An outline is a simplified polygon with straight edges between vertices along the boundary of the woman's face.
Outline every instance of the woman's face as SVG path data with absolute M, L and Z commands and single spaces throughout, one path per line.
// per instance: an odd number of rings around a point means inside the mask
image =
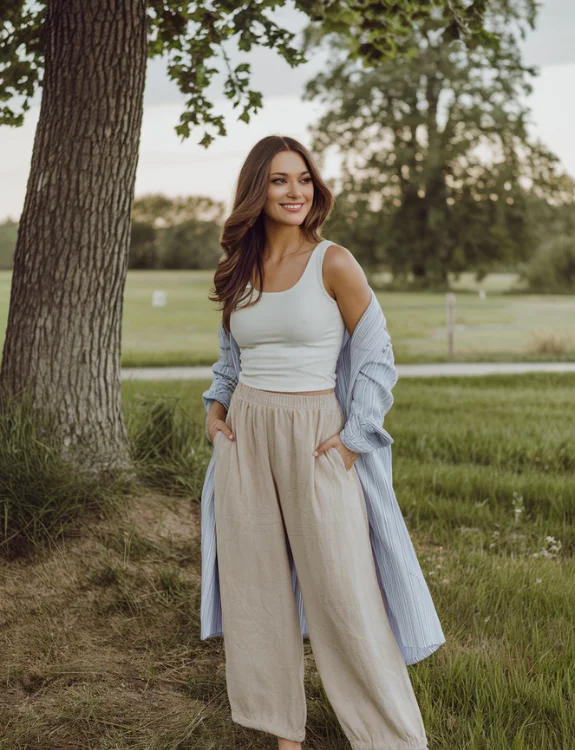
M 267 197 L 263 210 L 264 214 L 270 219 L 279 223 L 291 225 L 301 225 L 312 206 L 314 191 L 313 183 L 305 161 L 299 153 L 291 151 L 283 151 L 278 153 L 273 157 L 270 168 Z

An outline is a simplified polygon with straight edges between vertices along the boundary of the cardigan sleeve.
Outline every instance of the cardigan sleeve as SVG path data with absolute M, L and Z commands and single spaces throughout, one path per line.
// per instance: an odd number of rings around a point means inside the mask
M 394 361 L 393 351 L 388 332 L 383 346 L 368 357 L 362 366 L 354 382 L 351 403 L 347 420 L 339 434 L 344 445 L 356 453 L 366 453 L 381 447 L 391 445 L 394 441 L 390 434 L 382 426 L 386 414 L 392 406 L 394 399 L 391 391 L 398 379 L 398 373 Z
M 232 362 L 230 339 L 229 333 L 225 329 L 221 321 L 218 331 L 218 336 L 220 348 L 219 358 L 212 367 L 212 371 L 214 376 L 211 386 L 201 394 L 206 413 L 208 412 L 214 400 L 220 401 L 228 411 L 233 392 L 238 382 L 236 372 Z M 209 438 L 206 428 L 206 436 Z

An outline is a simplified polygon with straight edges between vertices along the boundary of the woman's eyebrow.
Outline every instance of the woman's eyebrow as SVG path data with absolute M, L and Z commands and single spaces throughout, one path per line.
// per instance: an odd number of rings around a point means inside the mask
M 286 176 L 289 174 L 285 172 L 274 172 L 270 174 L 276 174 L 284 176 Z M 300 172 L 300 176 L 305 174 L 309 174 L 309 170 L 305 170 L 305 171 Z

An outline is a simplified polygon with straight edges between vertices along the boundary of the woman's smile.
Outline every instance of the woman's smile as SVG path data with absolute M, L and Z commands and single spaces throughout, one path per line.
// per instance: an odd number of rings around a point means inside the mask
M 286 210 L 292 212 L 296 212 L 300 210 L 303 206 L 305 204 L 301 203 L 285 203 L 283 204 L 279 204 Z

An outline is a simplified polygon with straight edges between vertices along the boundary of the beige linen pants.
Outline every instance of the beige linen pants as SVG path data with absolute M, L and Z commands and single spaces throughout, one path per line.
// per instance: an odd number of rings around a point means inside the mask
M 215 438 L 216 463 L 214 481 L 217 553 L 225 648 L 227 690 L 234 722 L 296 741 L 304 741 L 306 719 L 303 644 L 287 553 L 290 545 L 301 589 L 312 651 L 328 699 L 353 750 L 422 750 L 428 746 L 423 722 L 401 651 L 393 634 L 377 582 L 363 491 L 355 466 L 348 471 L 341 455 L 334 446 L 316 458 L 311 454 L 318 444 L 343 429 L 344 417 L 334 393 L 311 395 L 277 393 L 250 387 L 240 382 L 233 393 L 226 420 L 236 438 L 232 442 L 219 431 Z

